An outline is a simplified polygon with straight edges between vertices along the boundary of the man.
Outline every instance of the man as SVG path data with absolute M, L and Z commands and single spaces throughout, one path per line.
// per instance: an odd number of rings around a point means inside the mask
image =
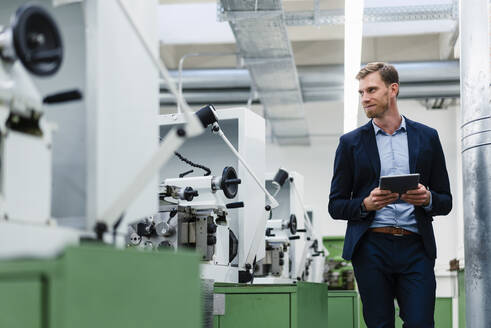
M 398 111 L 397 98 L 399 91 L 398 73 L 392 65 L 378 62 L 367 64 L 357 75 L 362 106 L 371 122 L 342 136 L 336 152 L 329 202 L 329 213 L 335 219 L 348 220 L 343 253 L 343 257 L 352 262 L 362 301 L 364 319 L 369 328 L 394 327 L 394 298 L 399 303 L 400 315 L 406 328 L 419 328 L 434 327 L 434 312 L 436 284 L 434 270 L 436 247 L 432 224 L 433 216 L 449 214 L 452 206 L 452 199 L 442 146 L 436 130 L 401 116 Z M 405 174 L 420 173 L 420 183 L 417 189 L 408 191 L 402 195 L 378 188 L 380 176 Z

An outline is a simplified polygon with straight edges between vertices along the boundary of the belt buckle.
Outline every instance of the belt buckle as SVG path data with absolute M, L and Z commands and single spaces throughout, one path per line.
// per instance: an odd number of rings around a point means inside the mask
M 401 232 L 397 233 L 393 233 L 393 235 L 398 237 L 402 237 L 404 236 L 403 231 L 404 230 L 400 227 L 394 227 L 395 230 L 399 230 Z

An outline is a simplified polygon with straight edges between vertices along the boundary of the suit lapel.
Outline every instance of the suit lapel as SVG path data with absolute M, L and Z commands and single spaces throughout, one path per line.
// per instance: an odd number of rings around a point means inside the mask
M 368 155 L 370 163 L 375 172 L 377 177 L 380 177 L 380 170 L 381 170 L 379 154 L 374 130 L 371 119 L 363 128 L 363 132 L 362 141 L 367 155 Z
M 410 120 L 405 117 L 406 122 L 407 134 L 408 143 L 409 161 L 410 173 L 416 173 L 416 165 L 419 153 L 419 134 L 416 128 Z

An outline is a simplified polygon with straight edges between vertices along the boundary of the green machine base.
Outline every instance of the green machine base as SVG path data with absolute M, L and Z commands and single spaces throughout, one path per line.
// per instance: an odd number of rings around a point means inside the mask
M 299 282 L 297 284 L 275 285 L 215 284 L 214 291 L 215 297 L 220 296 L 224 297 L 224 314 L 214 316 L 214 328 L 309 328 L 313 327 L 324 328 L 328 326 L 328 288 L 326 284 Z
M 344 290 L 346 291 L 338 290 L 333 291 L 329 291 L 329 313 L 328 322 L 330 328 L 359 328 L 358 303 L 358 292 L 354 291 Z
M 177 254 L 169 252 L 144 252 L 133 250 L 117 250 L 110 247 L 96 246 L 68 248 L 60 258 L 48 260 L 8 260 L 0 261 L 0 327 L 11 328 L 102 328 L 115 327 L 119 328 L 150 327 L 201 327 L 201 298 L 199 274 L 199 260 L 195 254 Z

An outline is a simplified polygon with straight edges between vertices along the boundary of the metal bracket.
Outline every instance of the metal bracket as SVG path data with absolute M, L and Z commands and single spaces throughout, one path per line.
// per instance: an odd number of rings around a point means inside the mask
M 225 294 L 214 294 L 213 297 L 213 315 L 225 315 Z

